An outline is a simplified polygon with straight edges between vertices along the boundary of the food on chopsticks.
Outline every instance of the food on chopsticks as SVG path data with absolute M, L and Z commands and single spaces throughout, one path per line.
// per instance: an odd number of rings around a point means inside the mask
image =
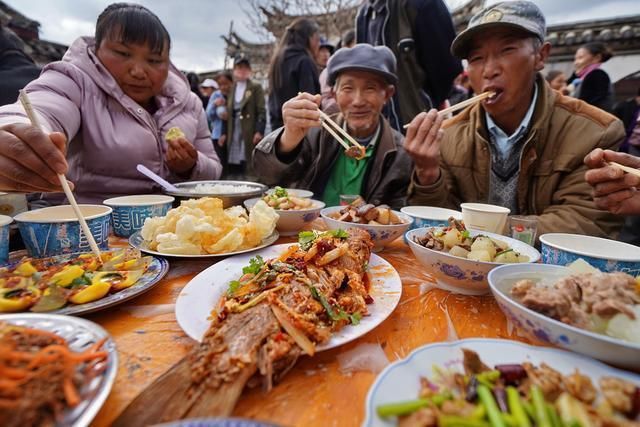
M 266 195 L 261 199 L 270 206 L 278 210 L 299 210 L 311 208 L 313 204 L 312 200 L 308 198 L 302 198 L 290 195 L 286 189 L 280 187 L 276 187 L 273 191 Z
M 598 382 L 600 393 L 590 378 L 577 368 L 570 375 L 564 375 L 545 363 L 536 366 L 529 362 L 497 365 L 492 369 L 484 364 L 476 352 L 463 348 L 464 373 L 446 367 L 434 366 L 432 378 L 419 378 L 420 390 L 416 400 L 383 404 L 376 408 L 378 416 L 389 420 L 395 416 L 399 427 L 419 426 L 426 427 L 529 427 L 533 426 L 548 427 L 637 426 L 640 412 L 640 388 L 635 384 L 617 377 L 601 377 Z
M 102 252 L 102 265 L 94 253 L 86 253 L 71 257 L 55 257 L 38 259 L 24 258 L 13 265 L 0 268 L 0 312 L 20 312 L 24 311 L 45 312 L 60 309 L 68 305 L 83 304 L 98 300 L 110 294 L 118 292 L 133 285 L 141 278 L 151 262 L 152 257 L 142 257 L 140 251 L 133 249 Z
M 186 138 L 186 137 L 183 131 L 178 127 L 173 127 L 169 129 L 165 135 L 165 139 L 166 141 L 175 140 L 181 138 Z
M 72 351 L 65 339 L 51 332 L 18 326 L 0 321 L 0 425 L 5 427 L 32 426 L 48 426 L 59 425 L 65 411 L 79 405 L 83 399 L 83 388 L 93 380 L 104 368 L 109 354 L 101 348 L 105 340 L 96 343 L 82 353 Z
M 395 212 L 385 205 L 376 206 L 365 202 L 362 198 L 358 198 L 353 202 L 339 211 L 328 215 L 332 218 L 341 221 L 353 223 L 375 225 L 394 225 L 403 224 L 404 222 Z
M 501 240 L 482 235 L 472 237 L 462 221 L 454 219 L 452 216 L 448 221 L 450 226 L 444 227 L 434 227 L 427 232 L 424 236 L 415 236 L 414 241 L 418 244 L 432 250 L 449 253 L 451 255 L 476 261 L 503 263 L 516 263 L 529 262 L 529 257 L 514 250 L 506 243 Z
M 603 273 L 592 267 L 588 267 L 588 272 L 575 274 L 560 279 L 552 283 L 536 278 L 518 280 L 510 290 L 511 296 L 522 305 L 539 313 L 573 326 L 583 329 L 640 344 L 640 279 L 621 272 Z
M 336 141 L 345 148 L 345 154 L 350 157 L 360 160 L 364 159 L 366 152 L 366 148 L 359 143 L 352 137 L 339 125 L 334 121 L 325 113 L 321 110 L 319 110 L 321 119 L 321 123 L 323 127 L 329 134 L 333 136 Z
M 438 115 L 446 117 L 448 115 L 468 107 L 469 106 L 489 98 L 495 98 L 498 94 L 497 92 L 487 91 L 461 102 L 455 104 L 442 110 L 438 111 Z M 403 126 L 403 129 L 406 129 L 411 125 L 408 123 Z
M 275 259 L 263 259 L 256 256 L 238 274 L 237 279 L 229 283 L 227 293 L 212 307 L 212 322 L 198 347 L 179 364 L 154 383 L 131 403 L 116 422 L 116 425 L 150 425 L 165 419 L 178 419 L 202 416 L 225 416 L 230 414 L 246 383 L 253 377 L 253 384 L 259 381 L 268 389 L 294 366 L 299 356 L 303 354 L 314 355 L 317 346 L 328 341 L 334 333 L 349 325 L 355 325 L 369 313 L 368 305 L 374 303 L 370 294 L 366 271 L 373 244 L 368 232 L 358 229 L 322 232 L 304 232 L 299 235 L 299 244 L 291 246 Z
M 260 245 L 262 241 L 273 233 L 279 216 L 275 210 L 262 201 L 258 201 L 248 214 L 242 206 L 234 206 L 230 208 L 224 209 L 222 200 L 215 198 L 202 198 L 183 201 L 179 207 L 169 210 L 165 216 L 146 219 L 141 234 L 147 243 L 150 249 L 163 253 L 180 255 L 219 254 L 252 248 Z

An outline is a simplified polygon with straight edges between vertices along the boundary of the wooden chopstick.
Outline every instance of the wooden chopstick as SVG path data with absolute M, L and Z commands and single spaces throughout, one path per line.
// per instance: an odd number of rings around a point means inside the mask
M 64 174 L 57 174 L 65 194 L 71 205 L 79 221 L 81 227 L 88 240 L 91 249 L 101 263 L 102 263 L 101 253 L 94 238 L 69 186 Z M 19 98 L 32 125 L 42 131 L 39 121 L 27 95 L 26 91 L 20 89 L 19 94 Z
M 640 170 L 630 167 L 614 162 L 608 162 L 608 165 L 615 167 L 622 170 L 623 171 L 637 176 L 640 177 Z
M 456 104 L 440 111 L 438 111 L 438 115 L 443 116 L 447 115 L 454 112 L 465 108 L 468 106 L 476 103 L 494 95 L 496 92 L 488 91 Z M 407 129 L 410 124 L 405 124 L 402 128 Z
M 353 145 L 359 148 L 362 148 L 361 144 L 360 144 L 352 137 L 340 126 L 335 122 L 325 113 L 321 110 L 319 110 L 320 115 L 323 120 L 323 123 L 326 123 L 334 127 L 336 131 L 340 133 L 343 137 Z M 325 125 L 325 129 L 329 129 L 326 127 Z M 335 134 L 332 134 L 335 138 Z M 348 149 L 350 147 L 344 147 Z
M 329 124 L 324 121 L 321 122 L 323 126 L 334 138 L 339 143 L 347 150 L 351 147 L 333 130 Z

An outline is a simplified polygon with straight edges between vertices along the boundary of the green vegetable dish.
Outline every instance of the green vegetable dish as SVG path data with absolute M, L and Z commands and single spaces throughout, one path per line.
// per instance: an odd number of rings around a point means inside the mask
M 474 351 L 464 348 L 464 372 L 452 372 L 434 365 L 432 378 L 420 378 L 420 392 L 416 400 L 384 404 L 375 408 L 379 417 L 389 420 L 395 419 L 399 427 L 533 427 L 573 427 L 640 426 L 640 389 L 634 384 L 622 379 L 613 377 L 600 377 L 599 382 L 599 391 L 588 376 L 584 375 L 577 369 L 570 375 L 564 375 L 544 363 L 537 367 L 530 363 L 496 365 L 493 369 L 485 365 Z

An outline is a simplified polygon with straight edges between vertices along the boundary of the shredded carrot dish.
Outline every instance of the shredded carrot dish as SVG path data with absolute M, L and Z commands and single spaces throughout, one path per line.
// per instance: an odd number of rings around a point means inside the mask
M 104 368 L 105 364 L 98 363 L 107 359 L 108 353 L 101 349 L 106 339 L 100 340 L 82 353 L 73 352 L 63 338 L 51 332 L 12 325 L 0 321 L 0 425 L 7 426 L 42 425 L 53 425 L 61 419 L 64 410 L 78 405 L 82 400 L 79 389 Z

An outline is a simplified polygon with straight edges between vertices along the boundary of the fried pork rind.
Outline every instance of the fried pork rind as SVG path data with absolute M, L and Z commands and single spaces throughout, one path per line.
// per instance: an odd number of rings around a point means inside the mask
M 169 254 L 180 254 L 187 255 L 224 253 L 247 249 L 257 246 L 267 237 L 273 233 L 278 219 L 278 213 L 260 200 L 251 210 L 248 217 L 243 207 L 235 206 L 224 210 L 222 200 L 215 198 L 201 198 L 184 201 L 178 208 L 172 209 L 163 217 L 147 218 L 140 234 L 148 243 L 150 249 Z
M 165 135 L 165 140 L 168 141 L 180 138 L 184 138 L 186 137 L 183 131 L 178 127 L 173 127 L 169 129 Z

